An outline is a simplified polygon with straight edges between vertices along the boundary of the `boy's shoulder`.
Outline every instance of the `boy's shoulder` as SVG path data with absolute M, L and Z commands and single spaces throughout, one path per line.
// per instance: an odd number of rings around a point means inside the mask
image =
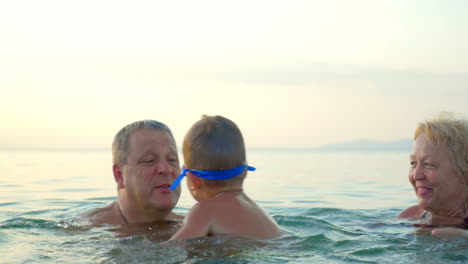
M 207 217 L 213 217 L 220 214 L 224 215 L 229 212 L 236 211 L 242 207 L 248 206 L 250 200 L 244 193 L 238 192 L 222 192 L 208 199 L 199 201 L 191 208 L 191 213 L 203 213 Z
M 183 229 L 173 238 L 183 238 L 209 235 L 224 234 L 231 234 L 256 238 L 270 238 L 282 234 L 276 222 L 242 191 L 219 193 L 211 198 L 197 202 L 192 208 L 186 217 Z
M 245 204 L 251 202 L 250 198 L 242 191 L 228 191 L 224 192 L 221 192 L 210 198 L 206 200 L 199 202 L 206 205 L 204 206 L 217 206 L 227 204 Z

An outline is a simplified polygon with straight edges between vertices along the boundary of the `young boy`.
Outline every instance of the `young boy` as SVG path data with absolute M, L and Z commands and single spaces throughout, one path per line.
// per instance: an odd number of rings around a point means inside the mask
M 185 163 L 185 167 L 182 173 L 171 186 L 172 191 L 176 188 L 184 176 L 187 176 L 188 187 L 193 197 L 198 201 L 186 216 L 182 228 L 170 239 L 185 239 L 212 235 L 229 234 L 252 238 L 263 239 L 273 238 L 281 234 L 280 228 L 274 220 L 243 192 L 243 181 L 248 170 L 252 171 L 256 169 L 246 165 L 246 157 L 242 134 L 236 125 L 230 120 L 220 116 L 203 116 L 201 120 L 195 123 L 186 134 L 183 144 L 183 152 Z

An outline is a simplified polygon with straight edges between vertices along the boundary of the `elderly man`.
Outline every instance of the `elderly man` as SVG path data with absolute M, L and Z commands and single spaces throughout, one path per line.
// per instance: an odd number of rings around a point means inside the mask
M 167 220 L 176 220 L 184 217 L 172 212 L 180 196 L 180 187 L 174 191 L 169 190 L 170 185 L 180 173 L 180 169 L 176 144 L 171 131 L 165 124 L 152 120 L 145 120 L 132 123 L 121 129 L 115 137 L 112 145 L 113 159 L 113 173 L 117 187 L 117 200 L 104 208 L 97 209 L 87 215 L 93 225 L 107 224 L 112 225 L 120 225 L 150 223 Z

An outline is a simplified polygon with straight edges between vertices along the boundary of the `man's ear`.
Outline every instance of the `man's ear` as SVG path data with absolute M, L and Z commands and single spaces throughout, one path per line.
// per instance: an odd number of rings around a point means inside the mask
M 125 187 L 123 181 L 123 177 L 121 169 L 119 165 L 115 164 L 113 166 L 113 170 L 114 178 L 117 184 L 117 186 L 119 189 L 123 189 Z
M 201 188 L 202 184 L 202 179 L 196 176 L 192 173 L 191 172 L 187 172 L 187 176 L 191 182 L 192 183 L 191 187 L 193 190 L 197 190 Z

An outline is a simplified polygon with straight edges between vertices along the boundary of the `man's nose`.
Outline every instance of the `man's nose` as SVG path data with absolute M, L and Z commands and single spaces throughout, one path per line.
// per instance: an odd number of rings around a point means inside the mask
M 159 162 L 156 167 L 156 173 L 159 175 L 164 175 L 170 173 L 172 169 L 170 165 L 167 161 L 163 160 Z

